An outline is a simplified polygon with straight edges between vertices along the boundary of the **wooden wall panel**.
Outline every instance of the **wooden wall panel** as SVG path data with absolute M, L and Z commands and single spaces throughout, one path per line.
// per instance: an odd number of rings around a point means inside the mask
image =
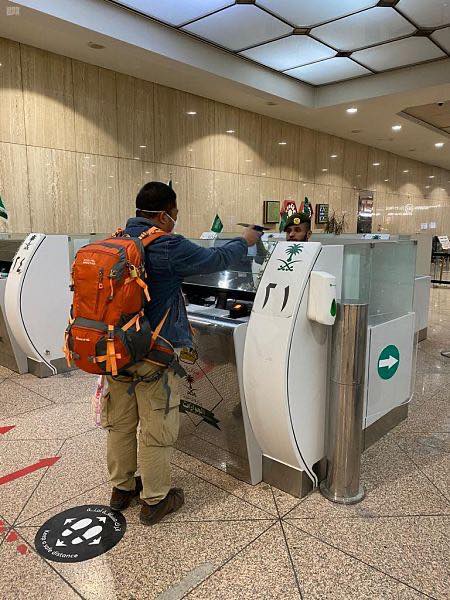
M 262 165 L 261 150 L 262 140 L 261 125 L 262 119 L 261 115 L 241 110 L 239 112 L 239 130 L 238 166 L 240 174 L 255 175 L 259 175 L 263 172 Z
M 191 204 L 191 208 L 189 211 L 189 236 L 199 237 L 203 231 L 209 231 L 215 216 L 218 211 L 217 198 L 214 192 L 214 171 L 187 168 L 187 195 Z
M 68 58 L 28 46 L 21 46 L 22 73 L 26 138 L 28 144 L 41 147 L 70 150 L 75 150 L 74 100 L 73 95 L 72 61 Z
M 118 155 L 123 158 L 133 158 L 138 157 L 144 161 L 154 161 L 155 156 L 154 149 L 155 145 L 154 124 L 154 84 L 122 74 L 116 74 L 117 94 L 118 143 Z
M 76 157 L 77 171 L 78 195 L 80 207 L 80 233 L 102 233 L 109 234 L 115 231 L 119 226 L 123 226 L 121 203 L 119 194 L 118 165 L 118 159 L 113 157 L 89 155 L 77 153 Z
M 80 206 L 77 189 L 76 154 L 72 152 L 27 146 L 27 157 L 31 215 L 31 226 L 34 231 L 41 231 L 45 233 L 57 233 L 80 232 L 80 213 L 84 208 Z
M 74 103 L 75 127 L 75 135 L 76 151 L 111 156 L 117 156 L 117 112 L 116 89 L 116 74 L 112 71 L 77 61 L 73 61 Z
M 30 233 L 31 227 L 30 208 L 28 190 L 28 177 L 27 166 L 26 147 L 23 145 L 0 142 L 0 195 L 8 213 L 8 220 L 0 219 L 0 231 L 6 231 L 16 233 Z
M 71 232 L 113 229 L 135 213 L 135 195 L 144 183 L 153 179 L 164 181 L 173 179 L 180 212 L 178 231 L 192 235 L 209 228 L 217 211 L 228 230 L 236 230 L 238 221 L 263 222 L 263 200 L 292 198 L 300 205 L 305 196 L 314 204 L 329 203 L 331 210 L 346 212 L 350 231 L 356 231 L 357 191 L 361 188 L 375 190 L 374 231 L 379 225 L 391 231 L 413 232 L 424 222 L 436 221 L 438 227 L 445 228 L 450 220 L 450 172 L 354 142 L 273 119 L 176 90 L 89 65 L 31 47 L 0 39 L 0 50 L 3 66 L 0 72 L 0 148 L 2 162 L 0 188 L 11 214 L 8 228 L 12 231 L 26 231 L 31 227 L 51 232 Z
M 214 136 L 214 170 L 219 171 L 225 171 L 231 173 L 238 173 L 239 169 L 239 139 L 240 135 L 239 126 L 239 109 L 220 103 L 216 102 L 214 114 L 215 123 Z
M 281 175 L 281 162 L 288 150 L 288 145 L 280 145 L 280 142 L 285 142 L 282 138 L 282 122 L 268 117 L 261 117 L 261 156 L 260 175 L 264 177 L 268 177 L 280 179 Z
M 236 173 L 214 172 L 213 192 L 214 200 L 214 206 L 224 225 L 224 231 L 231 232 L 238 232 L 243 231 L 241 227 L 237 225 L 238 221 L 238 203 L 239 175 Z M 208 229 L 211 225 L 210 223 Z
M 0 141 L 21 144 L 25 144 L 24 108 L 23 103 L 21 66 L 20 55 L 20 47 L 18 43 L 0 37 L 0 56 L 2 65 L 0 69 Z

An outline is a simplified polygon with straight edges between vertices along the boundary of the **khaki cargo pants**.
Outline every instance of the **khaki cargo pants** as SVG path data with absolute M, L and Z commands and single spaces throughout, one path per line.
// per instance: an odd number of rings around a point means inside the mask
M 121 381 L 108 377 L 109 393 L 103 400 L 102 413 L 102 425 L 107 431 L 107 464 L 110 477 L 113 486 L 123 490 L 135 490 L 135 475 L 138 469 L 143 483 L 141 499 L 151 505 L 156 504 L 166 496 L 170 488 L 171 481 L 170 464 L 172 448 L 177 438 L 179 429 L 179 410 L 180 398 L 177 392 L 177 377 L 170 371 L 145 362 L 140 362 L 126 370 L 134 377 L 134 383 L 142 377 L 152 381 L 133 384 L 132 378 L 119 377 Z M 139 449 L 137 439 L 138 424 L 139 426 Z

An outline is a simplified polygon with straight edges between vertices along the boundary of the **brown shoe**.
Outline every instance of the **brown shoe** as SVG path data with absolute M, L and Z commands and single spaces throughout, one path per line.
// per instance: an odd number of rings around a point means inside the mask
M 142 481 L 140 476 L 135 477 L 136 485 L 135 490 L 128 491 L 113 487 L 112 493 L 110 501 L 110 506 L 113 510 L 120 511 L 125 510 L 130 504 L 133 498 L 139 495 L 142 488 Z
M 151 526 L 162 520 L 165 516 L 178 510 L 184 503 L 184 491 L 180 488 L 171 488 L 165 498 L 155 505 L 148 505 L 147 503 L 143 503 L 140 514 L 140 521 L 142 524 Z

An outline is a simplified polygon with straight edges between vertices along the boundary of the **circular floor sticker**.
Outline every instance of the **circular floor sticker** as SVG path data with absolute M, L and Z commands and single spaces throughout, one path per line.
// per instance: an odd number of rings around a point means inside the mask
M 81 562 L 103 554 L 115 546 L 122 538 L 126 530 L 126 521 L 122 513 L 114 511 L 107 506 L 97 505 L 86 505 L 72 508 L 54 516 L 41 526 L 35 538 L 35 547 L 38 553 L 46 559 L 58 562 Z

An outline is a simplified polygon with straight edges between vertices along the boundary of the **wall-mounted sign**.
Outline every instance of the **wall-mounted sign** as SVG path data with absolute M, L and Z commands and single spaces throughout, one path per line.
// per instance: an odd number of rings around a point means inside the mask
M 263 222 L 267 224 L 275 224 L 279 222 L 280 218 L 280 201 L 264 201 L 264 209 Z
M 369 190 L 361 190 L 359 193 L 358 208 L 357 233 L 371 233 L 372 229 L 373 201 L 373 192 Z
M 287 214 L 287 216 L 291 216 L 293 214 L 297 212 L 297 209 L 295 201 L 291 200 L 284 200 L 283 203 L 281 211 L 282 214 Z
M 324 224 L 327 222 L 329 214 L 329 205 L 327 204 L 317 204 L 316 207 L 316 224 Z

